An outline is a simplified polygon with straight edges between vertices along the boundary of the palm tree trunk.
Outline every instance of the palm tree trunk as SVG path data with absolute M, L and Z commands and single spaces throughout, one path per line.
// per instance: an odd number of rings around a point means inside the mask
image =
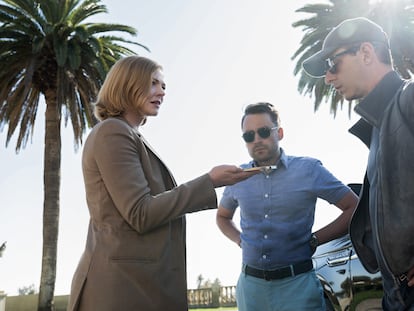
M 45 124 L 44 174 L 44 200 L 43 223 L 43 248 L 41 277 L 39 293 L 38 311 L 50 311 L 54 310 L 53 301 L 56 276 L 57 244 L 58 239 L 59 217 L 60 178 L 61 154 L 61 136 L 60 132 L 61 126 L 61 109 L 57 102 L 56 92 L 50 91 L 45 94 L 46 103 Z

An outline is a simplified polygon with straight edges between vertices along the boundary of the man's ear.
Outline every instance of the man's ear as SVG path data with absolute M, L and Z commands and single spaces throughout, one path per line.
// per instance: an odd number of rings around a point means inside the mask
M 365 64 L 371 63 L 373 61 L 373 57 L 376 56 L 375 47 L 369 42 L 365 42 L 363 43 L 362 43 L 360 48 L 360 52 L 363 53 L 363 60 Z
M 278 136 L 279 140 L 282 140 L 284 136 L 283 128 L 279 127 L 278 130 Z

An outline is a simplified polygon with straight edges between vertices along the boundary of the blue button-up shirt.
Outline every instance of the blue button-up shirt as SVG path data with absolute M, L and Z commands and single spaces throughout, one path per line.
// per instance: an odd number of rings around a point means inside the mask
M 312 254 L 309 242 L 314 221 L 315 206 L 317 198 L 321 198 L 331 203 L 337 203 L 350 189 L 336 178 L 323 166 L 319 160 L 307 157 L 301 157 L 287 156 L 282 149 L 281 158 L 275 170 L 254 175 L 246 180 L 225 188 L 220 204 L 222 207 L 233 210 L 240 206 L 241 243 L 243 256 L 243 263 L 259 269 L 269 270 L 306 260 L 311 258 Z M 245 168 L 254 166 L 253 161 L 241 166 Z

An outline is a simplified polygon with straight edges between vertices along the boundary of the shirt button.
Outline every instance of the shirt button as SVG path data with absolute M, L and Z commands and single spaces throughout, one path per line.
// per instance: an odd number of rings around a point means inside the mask
M 265 259 L 268 257 L 264 254 L 263 256 L 262 254 L 262 258 Z
M 264 195 L 266 199 L 267 198 L 270 196 L 267 194 Z
M 266 178 L 269 179 L 271 177 L 268 175 L 266 175 Z
M 264 214 L 266 215 L 263 217 L 267 219 L 269 217 L 268 214 Z
M 268 235 L 264 235 L 264 239 L 267 239 L 268 237 Z

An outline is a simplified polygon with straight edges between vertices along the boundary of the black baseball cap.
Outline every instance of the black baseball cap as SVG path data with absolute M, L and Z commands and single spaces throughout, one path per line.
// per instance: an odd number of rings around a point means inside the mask
M 389 46 L 389 42 L 388 37 L 381 27 L 377 24 L 366 18 L 362 17 L 350 19 L 345 20 L 331 30 L 326 37 L 323 43 L 321 50 L 312 56 L 306 59 L 302 64 L 303 68 L 308 75 L 317 78 L 325 76 L 326 72 L 328 68 L 326 59 L 330 56 L 330 54 L 339 48 L 362 42 L 378 42 L 383 43 Z

